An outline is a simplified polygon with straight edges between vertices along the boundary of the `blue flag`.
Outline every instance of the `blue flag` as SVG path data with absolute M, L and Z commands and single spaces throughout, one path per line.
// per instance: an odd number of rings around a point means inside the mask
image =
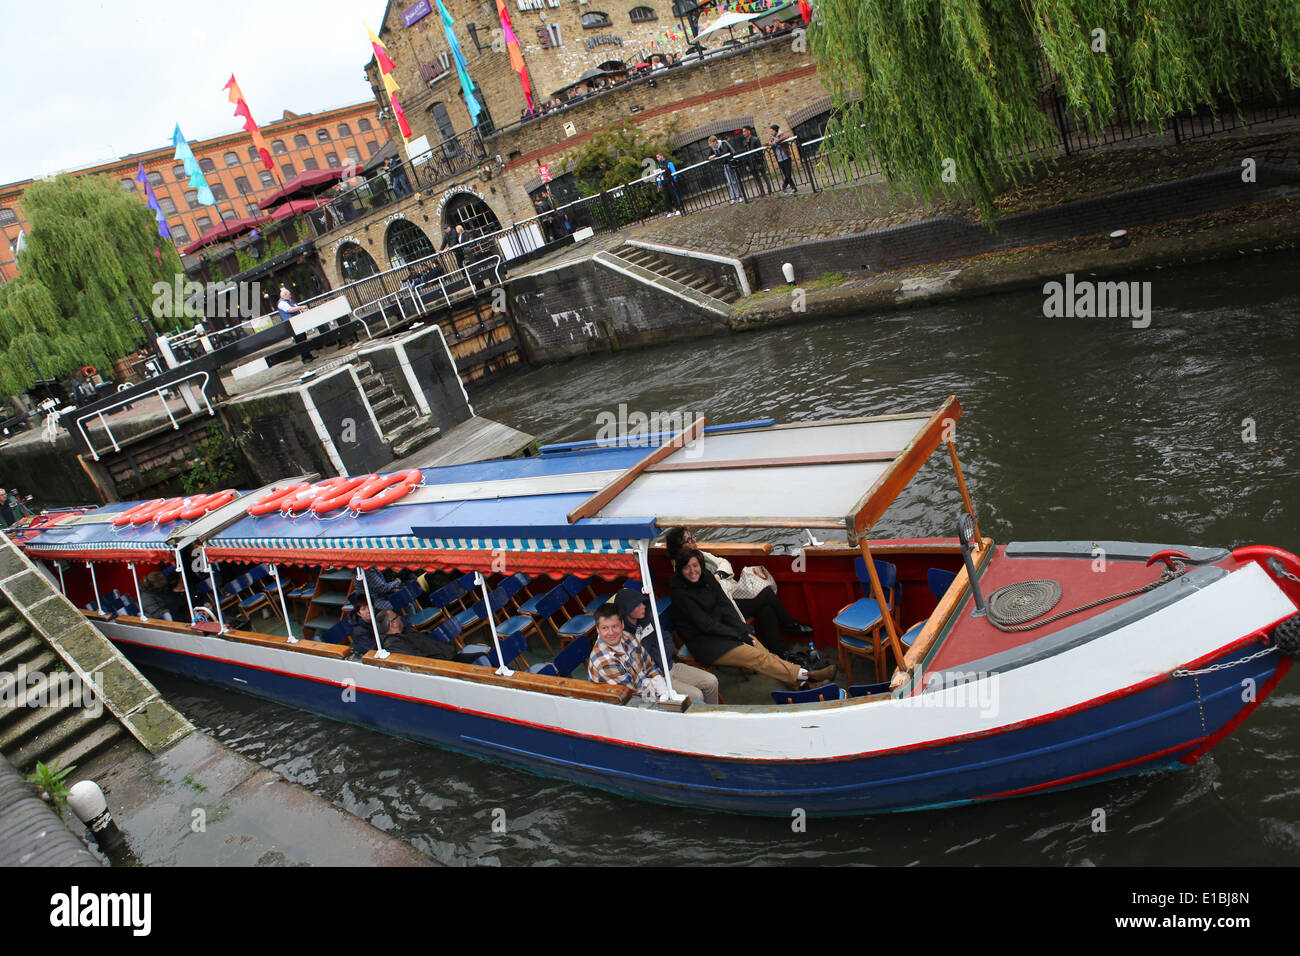
M 454 21 L 441 0 L 437 0 L 437 5 L 444 27 L 448 43 L 458 74 L 460 82 L 471 117 L 472 123 L 478 125 L 481 107 L 475 94 L 474 84 L 467 71 L 467 63 L 453 29 Z
M 146 197 L 148 209 L 154 210 L 159 236 L 165 238 L 171 238 L 170 228 L 155 196 L 141 161 L 138 161 L 138 171 L 135 180 L 142 184 Z
M 174 128 L 173 141 L 175 148 L 174 158 L 181 161 L 185 170 L 189 175 L 188 186 L 197 190 L 197 199 L 200 204 L 216 206 L 216 201 L 197 161 L 178 124 Z

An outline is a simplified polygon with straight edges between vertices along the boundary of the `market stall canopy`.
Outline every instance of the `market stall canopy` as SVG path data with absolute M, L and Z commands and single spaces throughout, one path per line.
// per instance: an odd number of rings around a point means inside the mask
M 554 91 L 551 96 L 558 96 L 582 84 L 608 76 L 621 76 L 625 74 L 626 70 L 610 70 L 594 68 L 585 72 L 576 80 Z
M 181 249 L 183 255 L 188 255 L 206 246 L 229 239 L 235 238 L 251 231 L 260 225 L 270 221 L 270 217 L 243 218 L 225 219 L 202 234 L 198 238 Z
M 314 211 L 320 207 L 328 204 L 328 200 L 322 199 L 301 199 L 284 201 L 270 214 L 269 219 L 278 221 L 300 214 Z
M 345 168 L 329 168 L 314 170 L 306 170 L 294 177 L 259 203 L 260 209 L 269 210 L 278 204 L 290 199 L 317 195 L 336 184 L 344 176 Z

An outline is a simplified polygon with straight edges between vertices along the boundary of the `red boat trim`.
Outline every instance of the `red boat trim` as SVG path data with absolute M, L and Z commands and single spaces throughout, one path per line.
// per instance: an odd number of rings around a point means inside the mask
M 41 549 L 27 544 L 24 549 L 28 557 L 52 560 L 79 560 L 100 562 L 160 563 L 173 560 L 174 556 L 170 551 L 155 549 L 124 549 L 75 551 Z
M 1009 791 L 984 795 L 976 800 L 990 800 L 1018 796 L 1049 789 L 1060 787 L 1101 775 L 1118 771 L 1168 755 L 1196 744 L 1205 738 L 1196 737 L 1179 744 L 1139 757 L 1101 768 Z
M 633 744 L 626 741 L 511 717 L 464 708 L 356 684 L 356 689 L 371 694 L 422 703 L 443 709 L 494 719 L 562 735 L 605 742 L 640 750 L 650 750 L 685 756 L 737 763 L 806 764 L 829 763 L 914 752 L 990 736 L 1010 733 L 1100 706 L 1113 700 L 1134 694 L 1157 684 L 1174 679 L 1168 674 L 1161 674 L 1136 684 L 1060 710 L 988 730 L 929 740 L 893 748 L 814 758 L 733 757 L 684 751 L 644 744 Z M 122 638 L 111 638 L 127 643 L 277 674 L 302 678 L 341 687 L 344 683 L 231 659 L 184 651 Z M 1198 755 L 1223 737 L 1220 733 L 1204 746 Z M 1270 691 L 1280 678 L 1278 674 L 1267 682 Z M 1255 638 L 1251 636 L 1233 643 L 1233 648 Z M 1194 745 L 1204 738 L 1197 737 L 1179 747 Z M 1279 668 L 1289 667 L 1289 658 Z M 1257 706 L 1262 697 L 1258 697 L 1251 707 Z M 1217 656 L 1230 652 L 1222 649 Z
M 1221 728 L 1205 740 L 1204 745 L 1179 759 L 1184 763 L 1192 766 L 1207 752 L 1238 727 L 1273 691 L 1290 668 L 1292 659 L 1284 656 L 1280 662 L 1275 674 L 1259 688 L 1254 700 L 1246 704 Z
M 211 547 L 206 550 L 208 558 L 215 561 L 230 560 L 252 563 L 270 563 L 306 566 L 333 566 L 391 568 L 440 568 L 448 570 L 473 570 L 490 571 L 504 560 L 507 567 L 531 573 L 544 573 L 552 570 L 611 579 L 639 571 L 638 559 L 632 554 L 567 552 L 496 552 L 488 550 L 437 551 L 433 550 L 351 549 L 347 550 L 262 548 L 254 549 Z

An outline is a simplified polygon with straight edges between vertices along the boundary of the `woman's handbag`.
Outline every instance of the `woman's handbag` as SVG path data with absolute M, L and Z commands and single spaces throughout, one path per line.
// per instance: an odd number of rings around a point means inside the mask
M 771 588 L 775 594 L 778 587 L 770 572 L 763 566 L 751 565 L 744 568 L 736 579 L 731 596 L 736 600 L 745 600 L 756 597 L 764 588 Z

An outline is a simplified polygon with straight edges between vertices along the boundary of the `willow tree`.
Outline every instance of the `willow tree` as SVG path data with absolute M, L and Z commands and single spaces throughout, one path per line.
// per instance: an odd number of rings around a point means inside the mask
M 16 394 L 30 387 L 36 376 L 31 364 L 34 360 L 43 376 L 62 376 L 88 365 L 103 368 L 135 349 L 142 332 L 135 319 L 137 309 L 148 310 L 155 298 L 150 289 L 159 280 L 171 285 L 182 267 L 172 242 L 158 238 L 154 214 L 147 209 L 138 192 L 128 192 L 105 176 L 63 176 L 35 183 L 23 193 L 22 205 L 29 227 L 25 248 L 19 258 L 19 277 L 0 287 L 0 394 Z
M 1123 88 L 1132 121 L 1160 130 L 1177 111 L 1225 103 L 1235 109 L 1246 95 L 1277 96 L 1285 86 L 1300 86 L 1300 3 L 1291 0 L 843 0 L 818 0 L 809 40 L 840 116 L 829 131 L 841 133 L 836 152 L 848 155 L 874 153 L 891 180 L 928 198 L 948 192 L 973 197 L 986 220 L 992 221 L 994 194 L 1032 168 L 1030 150 L 1053 144 L 1058 130 L 1045 110 L 1047 86 L 1054 83 L 1073 114 L 1095 131 L 1114 115 Z

